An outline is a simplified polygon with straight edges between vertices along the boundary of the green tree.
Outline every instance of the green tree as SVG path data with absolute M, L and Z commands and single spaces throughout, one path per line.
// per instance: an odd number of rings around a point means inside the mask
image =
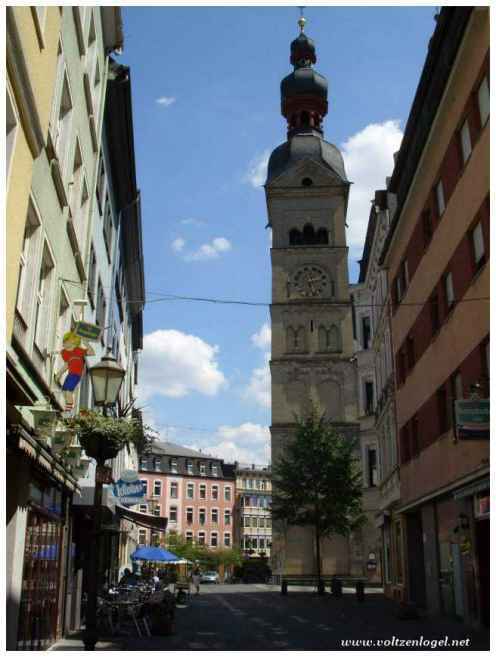
M 315 536 L 317 563 L 318 591 L 323 592 L 323 583 L 321 579 L 321 540 L 336 535 L 346 536 L 363 523 L 362 504 L 362 477 L 356 453 L 357 441 L 341 434 L 313 408 L 306 419 L 297 418 L 297 428 L 295 437 L 287 446 L 284 453 L 273 467 L 272 516 L 277 520 L 286 521 L 288 525 L 309 526 L 313 528 Z

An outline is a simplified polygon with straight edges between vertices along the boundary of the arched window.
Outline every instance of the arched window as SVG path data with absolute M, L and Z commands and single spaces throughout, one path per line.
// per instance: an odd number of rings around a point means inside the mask
M 323 228 L 319 228 L 317 232 L 316 237 L 316 243 L 319 244 L 328 244 L 328 233 L 327 229 Z
M 306 351 L 306 333 L 304 327 L 301 326 L 296 329 L 292 327 L 288 327 L 286 331 L 286 351 L 289 353 L 303 352 Z
M 290 230 L 289 235 L 289 244 L 292 245 L 300 245 L 302 242 L 302 237 L 301 233 L 298 229 L 294 228 Z
M 327 342 L 328 346 L 328 350 L 333 352 L 337 352 L 341 351 L 341 341 L 340 330 L 336 325 L 332 325 L 328 332 L 328 337 Z
M 311 245 L 315 244 L 315 234 L 314 227 L 310 224 L 306 224 L 303 229 L 303 244 L 307 245 Z

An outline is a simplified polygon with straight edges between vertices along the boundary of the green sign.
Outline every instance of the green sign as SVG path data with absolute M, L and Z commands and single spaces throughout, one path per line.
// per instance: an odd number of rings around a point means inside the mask
M 101 328 L 97 325 L 80 321 L 76 325 L 75 329 L 75 333 L 82 338 L 92 341 L 98 341 L 100 337 L 101 332 Z
M 455 412 L 456 432 L 458 439 L 468 439 L 474 440 L 489 439 L 489 428 L 490 418 L 489 399 L 464 399 L 455 401 Z

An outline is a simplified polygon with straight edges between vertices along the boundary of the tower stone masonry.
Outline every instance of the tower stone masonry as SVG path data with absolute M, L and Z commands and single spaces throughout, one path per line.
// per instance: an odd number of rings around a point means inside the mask
M 301 34 L 291 43 L 291 62 L 295 70 L 281 81 L 281 111 L 287 122 L 287 141 L 276 148 L 270 157 L 265 188 L 269 223 L 274 237 L 271 251 L 272 281 L 271 321 L 272 331 L 271 377 L 272 381 L 272 414 L 271 433 L 272 463 L 276 464 L 295 431 L 295 416 L 304 417 L 312 403 L 343 432 L 351 437 L 358 436 L 356 381 L 353 359 L 353 333 L 351 303 L 349 288 L 345 226 L 350 183 L 347 179 L 342 156 L 338 148 L 324 140 L 322 122 L 328 108 L 326 79 L 312 68 L 316 58 L 314 42 L 303 32 L 304 20 L 300 19 Z M 273 522 L 272 566 L 274 574 L 315 573 L 315 541 L 312 528 L 291 527 L 289 523 Z M 359 535 L 348 538 L 335 537 L 322 541 L 322 573 L 362 573 L 363 556 Z

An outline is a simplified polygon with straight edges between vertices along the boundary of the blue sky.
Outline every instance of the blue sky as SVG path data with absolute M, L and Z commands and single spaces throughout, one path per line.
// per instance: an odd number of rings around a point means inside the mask
M 270 341 L 268 308 L 178 301 L 153 301 L 164 295 L 172 295 L 270 302 L 270 240 L 263 187 L 265 167 L 269 152 L 285 139 L 285 122 L 280 113 L 279 81 L 290 72 L 289 44 L 297 35 L 298 8 L 292 7 L 123 7 L 125 46 L 119 61 L 131 67 L 135 140 L 138 182 L 141 188 L 147 297 L 144 348 L 141 360 L 139 405 L 145 406 L 147 419 L 160 430 L 162 438 L 198 448 L 230 460 L 264 463 L 269 455 L 270 396 L 267 363 Z M 392 170 L 392 155 L 398 148 L 434 27 L 435 7 L 307 7 L 307 34 L 317 42 L 317 69 L 329 82 L 329 111 L 324 124 L 325 138 L 343 151 L 348 176 L 353 182 L 349 209 L 350 281 L 356 280 L 371 198 Z

